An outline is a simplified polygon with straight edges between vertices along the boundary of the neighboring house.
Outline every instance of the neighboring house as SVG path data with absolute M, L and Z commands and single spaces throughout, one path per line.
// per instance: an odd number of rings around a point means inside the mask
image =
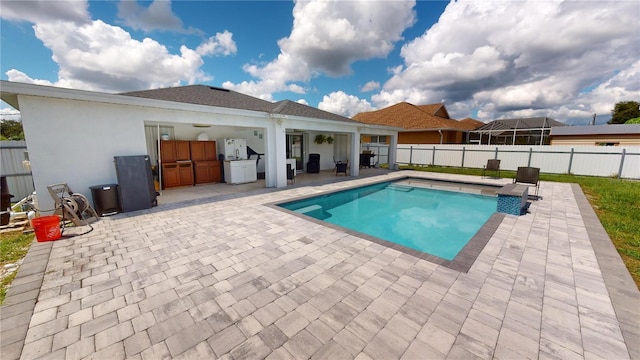
M 458 144 L 464 141 L 466 132 L 475 129 L 485 123 L 471 119 L 460 121 L 450 118 L 444 104 L 414 105 L 406 102 L 402 102 L 383 109 L 356 114 L 353 119 L 369 124 L 393 126 L 404 129 L 398 132 L 398 144 Z M 378 136 L 373 138 L 363 138 L 362 141 L 371 143 L 382 142 Z
M 494 120 L 468 133 L 468 143 L 477 144 L 508 145 L 540 145 L 549 144 L 549 134 L 552 128 L 567 126 L 565 124 L 550 118 L 544 117 L 536 117 L 532 118 L 524 118 L 504 119 Z
M 551 130 L 551 145 L 588 145 L 611 146 L 640 146 L 640 124 L 615 124 L 610 125 L 597 125 L 556 127 Z
M 262 155 L 265 187 L 283 187 L 287 185 L 287 159 L 296 159 L 298 171 L 304 171 L 310 153 L 320 153 L 320 171 L 334 168 L 333 156 L 350 159 L 350 176 L 359 176 L 360 131 L 366 130 L 367 134 L 386 136 L 393 140 L 388 162 L 395 163 L 397 129 L 383 126 L 366 126 L 354 120 L 291 101 L 284 101 L 273 103 L 225 89 L 198 85 L 116 94 L 112 94 L 4 81 L 0 81 L 0 95 L 2 100 L 20 111 L 40 209 L 53 209 L 53 201 L 48 194 L 47 185 L 67 182 L 71 189 L 91 198 L 90 187 L 95 185 L 117 183 L 113 156 L 149 155 L 156 166 L 158 160 L 157 142 L 161 134 L 167 134 L 171 139 L 186 140 L 242 138 L 247 140 L 247 145 Z M 312 139 L 319 134 L 330 136 L 335 140 L 332 144 L 315 144 Z

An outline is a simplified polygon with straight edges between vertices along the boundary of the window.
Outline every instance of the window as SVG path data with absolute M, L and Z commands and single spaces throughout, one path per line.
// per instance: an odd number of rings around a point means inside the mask
M 386 144 L 387 142 L 387 136 L 371 136 L 370 139 L 370 143 L 379 143 Z

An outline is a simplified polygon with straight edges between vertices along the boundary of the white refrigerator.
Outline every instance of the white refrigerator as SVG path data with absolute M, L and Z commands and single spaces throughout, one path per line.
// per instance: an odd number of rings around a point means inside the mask
M 230 161 L 231 160 L 244 160 L 248 159 L 247 154 L 247 150 L 246 139 L 240 139 L 224 138 L 220 145 L 219 153 L 224 155 L 224 160 Z

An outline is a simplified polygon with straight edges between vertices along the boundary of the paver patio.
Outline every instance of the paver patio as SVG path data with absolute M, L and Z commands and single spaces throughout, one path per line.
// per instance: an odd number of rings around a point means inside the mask
M 640 294 L 578 186 L 569 184 L 542 182 L 540 189 L 541 201 L 533 201 L 526 216 L 506 215 L 468 272 L 460 272 L 330 227 L 274 209 L 270 203 L 347 187 L 409 176 L 483 182 L 483 178 L 402 171 L 369 178 L 217 199 L 204 199 L 164 205 L 135 213 L 121 214 L 95 222 L 91 233 L 69 239 L 33 244 L 1 310 L 1 359 L 120 359 L 193 358 L 258 359 L 403 359 L 514 358 L 565 359 L 581 358 L 640 359 Z

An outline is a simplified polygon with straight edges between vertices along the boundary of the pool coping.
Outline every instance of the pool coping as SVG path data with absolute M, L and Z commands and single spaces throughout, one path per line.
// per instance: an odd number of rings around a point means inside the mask
M 502 222 L 506 214 L 495 211 L 490 217 L 480 228 L 458 253 L 453 260 L 449 260 L 382 239 L 374 236 L 317 219 L 313 217 L 281 207 L 280 205 L 284 203 L 293 202 L 325 195 L 388 182 L 395 182 L 410 179 L 428 180 L 445 183 L 450 183 L 474 185 L 480 185 L 490 187 L 495 187 L 497 191 L 501 187 L 477 182 L 449 181 L 445 180 L 413 176 L 407 176 L 390 179 L 375 181 L 365 185 L 360 184 L 346 187 L 336 190 L 330 190 L 307 196 L 294 197 L 285 201 L 280 201 L 268 203 L 263 205 L 312 222 L 316 224 L 328 227 L 378 244 L 435 264 L 444 266 L 453 270 L 466 273 L 475 262 L 477 258 Z

